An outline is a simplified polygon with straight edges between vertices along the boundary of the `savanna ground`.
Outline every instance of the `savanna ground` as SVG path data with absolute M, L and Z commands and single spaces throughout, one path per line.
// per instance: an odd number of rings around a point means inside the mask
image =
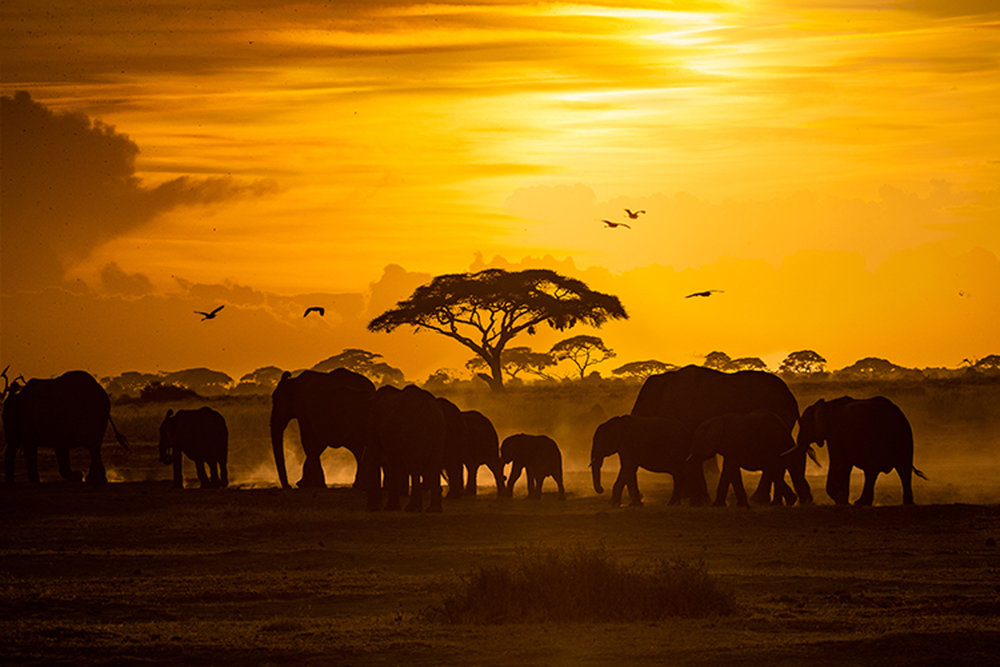
M 330 489 L 315 491 L 277 489 L 267 434 L 268 399 L 214 400 L 231 427 L 231 489 L 171 491 L 169 467 L 156 463 L 156 428 L 168 406 L 113 406 L 113 418 L 134 444 L 131 452 L 105 445 L 111 483 L 98 489 L 59 482 L 51 456 L 43 458 L 42 485 L 28 487 L 18 458 L 18 483 L 0 489 L 0 609 L 6 622 L 0 635 L 0 662 L 59 664 L 181 663 L 456 664 L 852 664 L 988 664 L 995 661 L 1000 635 L 1000 384 L 942 384 L 863 386 L 792 385 L 802 408 L 820 396 L 888 394 L 909 414 L 917 438 L 915 463 L 930 479 L 915 481 L 916 507 L 900 507 L 896 475 L 880 477 L 874 508 L 834 507 L 824 493 L 825 469 L 809 464 L 809 478 L 820 504 L 810 507 L 701 508 L 668 506 L 670 479 L 642 473 L 645 507 L 614 509 L 593 491 L 586 471 L 590 434 L 601 419 L 628 411 L 637 387 L 582 386 L 542 392 L 525 389 L 500 397 L 479 392 L 450 396 L 462 409 L 478 408 L 494 420 L 501 437 L 520 431 L 552 433 L 565 451 L 568 499 L 560 503 L 549 480 L 542 501 L 527 501 L 522 480 L 513 499 L 495 499 L 489 474 L 482 474 L 479 497 L 445 502 L 444 514 L 366 513 L 363 498 L 348 488 L 354 461 L 340 449 L 324 455 Z M 443 623 L 425 615 L 479 566 L 504 566 L 526 550 L 602 546 L 621 562 L 643 564 L 680 559 L 703 566 L 736 602 L 729 616 L 624 623 L 606 622 L 484 625 Z M 296 435 L 286 433 L 286 450 L 295 471 Z M 605 487 L 613 481 L 618 462 L 605 462 Z M 74 460 L 85 468 L 85 453 Z

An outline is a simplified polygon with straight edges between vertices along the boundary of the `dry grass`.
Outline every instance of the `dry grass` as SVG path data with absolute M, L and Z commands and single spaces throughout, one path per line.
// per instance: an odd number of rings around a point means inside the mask
M 426 617 L 452 623 L 496 624 L 530 622 L 601 621 L 625 622 L 658 620 L 667 616 L 696 617 L 724 616 L 733 613 L 734 605 L 731 594 L 721 588 L 708 574 L 703 563 L 692 564 L 682 560 L 659 561 L 650 566 L 623 563 L 605 549 L 535 549 L 521 549 L 511 563 L 503 566 L 480 567 L 460 583 L 458 591 L 446 597 L 442 606 L 428 610 Z

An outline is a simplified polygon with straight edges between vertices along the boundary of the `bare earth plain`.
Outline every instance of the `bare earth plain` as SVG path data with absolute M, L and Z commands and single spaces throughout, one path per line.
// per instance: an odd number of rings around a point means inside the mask
M 131 428 L 132 452 L 105 445 L 111 483 L 97 487 L 59 482 L 52 461 L 44 459 L 40 486 L 27 486 L 19 456 L 17 484 L 0 486 L 0 662 L 7 664 L 456 664 L 835 664 L 996 664 L 1000 641 L 1000 496 L 993 415 L 964 430 L 917 419 L 917 464 L 930 479 L 915 481 L 916 506 L 901 508 L 896 475 L 879 477 L 875 508 L 834 507 L 824 493 L 825 469 L 810 464 L 808 474 L 819 504 L 806 507 L 669 507 L 670 477 L 640 474 L 646 506 L 614 508 L 593 490 L 579 456 L 567 456 L 567 500 L 559 501 L 549 479 L 541 501 L 527 501 L 522 480 L 513 499 L 497 499 L 489 475 L 480 475 L 480 496 L 445 502 L 444 514 L 368 513 L 345 472 L 327 476 L 334 484 L 326 490 L 282 490 L 256 478 L 250 463 L 232 465 L 230 489 L 170 489 L 170 467 L 156 464 L 155 421 L 116 405 L 112 414 Z M 701 563 L 737 602 L 733 615 L 704 619 L 674 618 L 642 623 L 444 624 L 421 613 L 461 587 L 463 577 L 479 566 L 509 563 L 520 550 L 601 545 L 624 563 L 677 559 Z M 255 448 L 264 466 L 271 446 L 256 436 L 243 441 L 238 428 L 231 449 Z M 613 481 L 618 461 L 605 462 L 605 487 Z M 603 404 L 608 414 L 622 411 L 612 398 Z M 502 437 L 510 433 L 506 419 L 496 419 Z M 325 462 L 351 468 L 349 457 Z M 77 468 L 86 467 L 84 455 L 73 458 Z

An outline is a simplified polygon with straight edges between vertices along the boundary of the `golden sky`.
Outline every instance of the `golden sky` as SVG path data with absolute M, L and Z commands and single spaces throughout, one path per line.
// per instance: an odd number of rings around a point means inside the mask
M 621 361 L 652 358 L 675 363 L 698 361 L 712 349 L 778 361 L 792 349 L 815 348 L 837 368 L 869 355 L 911 366 L 946 365 L 1000 351 L 1000 139 L 1000 8 L 991 0 L 815 0 L 554 3 L 373 1 L 193 3 L 167 0 L 146 6 L 122 0 L 59 2 L 7 0 L 0 11 L 0 91 L 9 101 L 4 133 L 2 360 L 41 376 L 78 366 L 100 373 L 206 366 L 237 374 L 271 363 L 286 367 L 310 365 L 349 346 L 378 350 L 415 380 L 442 366 L 460 366 L 468 353 L 429 334 L 366 334 L 363 322 L 431 276 L 490 265 L 549 266 L 586 278 L 591 288 L 620 295 L 632 318 L 600 330 Z M 10 129 L 40 109 L 105 124 L 72 128 L 42 117 L 30 141 L 13 138 Z M 302 323 L 299 306 L 317 299 L 347 304 L 338 317 Z M 622 220 L 624 207 L 648 210 L 630 229 L 605 230 L 599 219 Z M 229 304 L 210 332 L 189 310 Z M 708 300 L 683 300 L 683 294 L 708 287 L 726 290 Z M 542 338 L 515 342 L 542 348 L 554 341 Z

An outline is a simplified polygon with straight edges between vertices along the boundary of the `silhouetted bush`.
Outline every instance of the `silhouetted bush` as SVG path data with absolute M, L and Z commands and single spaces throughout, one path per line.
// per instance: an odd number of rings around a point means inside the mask
M 532 622 L 656 620 L 667 616 L 700 617 L 727 615 L 734 611 L 732 596 L 720 588 L 700 563 L 694 565 L 680 560 L 661 561 L 649 567 L 622 564 L 604 549 L 577 549 L 566 550 L 522 550 L 511 564 L 503 566 L 482 566 L 461 582 L 460 590 L 444 599 L 442 606 L 429 609 L 424 613 L 427 619 L 450 623 L 494 624 Z

